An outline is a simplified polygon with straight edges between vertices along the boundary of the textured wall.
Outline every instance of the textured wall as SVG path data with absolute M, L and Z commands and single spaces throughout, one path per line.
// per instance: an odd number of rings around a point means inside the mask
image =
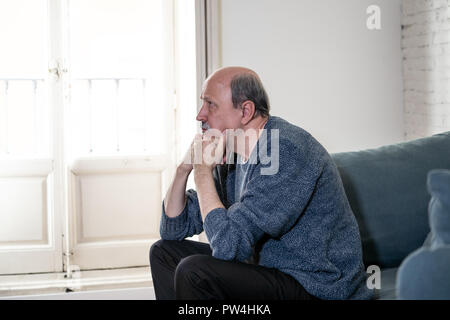
M 402 43 L 403 59 L 405 136 L 407 140 L 426 136 L 441 132 L 450 130 L 450 86 L 449 82 L 450 76 L 450 0 L 403 0 L 402 19 Z

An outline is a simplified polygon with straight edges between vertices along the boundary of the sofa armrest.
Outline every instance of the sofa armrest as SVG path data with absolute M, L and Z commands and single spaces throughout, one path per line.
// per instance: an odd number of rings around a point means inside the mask
M 449 271 L 450 263 L 450 245 L 446 245 L 435 249 L 428 247 L 421 248 L 410 255 L 404 260 L 399 268 L 396 281 L 396 294 L 398 299 L 412 299 L 416 300 L 435 299 L 450 299 L 450 275 Z
M 410 254 L 400 265 L 397 277 L 397 297 L 400 299 L 450 299 L 450 274 L 448 271 L 450 268 L 450 170 L 433 170 L 428 173 L 427 187 L 429 192 L 432 196 L 428 208 L 431 231 L 429 234 L 422 247 Z

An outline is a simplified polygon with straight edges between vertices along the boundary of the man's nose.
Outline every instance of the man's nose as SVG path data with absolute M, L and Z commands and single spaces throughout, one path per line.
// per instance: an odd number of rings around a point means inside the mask
M 207 111 L 205 107 L 203 106 L 202 106 L 196 118 L 197 121 L 202 121 L 206 122 L 207 120 Z

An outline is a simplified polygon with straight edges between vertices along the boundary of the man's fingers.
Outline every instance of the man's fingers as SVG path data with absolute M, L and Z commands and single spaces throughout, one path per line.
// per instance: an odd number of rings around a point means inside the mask
M 223 135 L 222 134 L 220 130 L 211 128 L 206 131 L 205 132 L 203 135 L 205 140 L 213 140 L 213 141 L 217 138 L 218 138 Z
M 192 143 L 192 158 L 194 164 L 201 164 L 203 163 L 208 165 L 219 164 L 223 164 L 223 158 L 225 147 L 225 142 L 223 134 L 218 130 L 211 129 L 203 134 L 196 134 L 196 135 Z
M 193 149 L 192 147 L 193 158 L 194 164 L 201 164 L 203 161 L 203 154 L 202 156 L 203 150 L 203 135 L 201 134 L 197 134 L 193 142 Z
M 224 162 L 225 148 L 225 138 L 222 134 L 217 140 L 216 155 L 215 154 L 216 162 L 216 163 L 221 164 L 225 163 Z

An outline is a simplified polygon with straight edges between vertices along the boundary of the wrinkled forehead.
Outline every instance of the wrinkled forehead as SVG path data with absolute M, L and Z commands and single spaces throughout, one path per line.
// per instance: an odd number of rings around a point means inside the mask
M 231 90 L 230 83 L 231 83 L 231 79 L 227 79 L 227 78 L 220 75 L 218 75 L 212 74 L 211 76 L 206 79 L 203 85 L 202 91 L 204 95 L 210 94 L 214 95 L 220 93 L 218 92 L 224 93 Z

